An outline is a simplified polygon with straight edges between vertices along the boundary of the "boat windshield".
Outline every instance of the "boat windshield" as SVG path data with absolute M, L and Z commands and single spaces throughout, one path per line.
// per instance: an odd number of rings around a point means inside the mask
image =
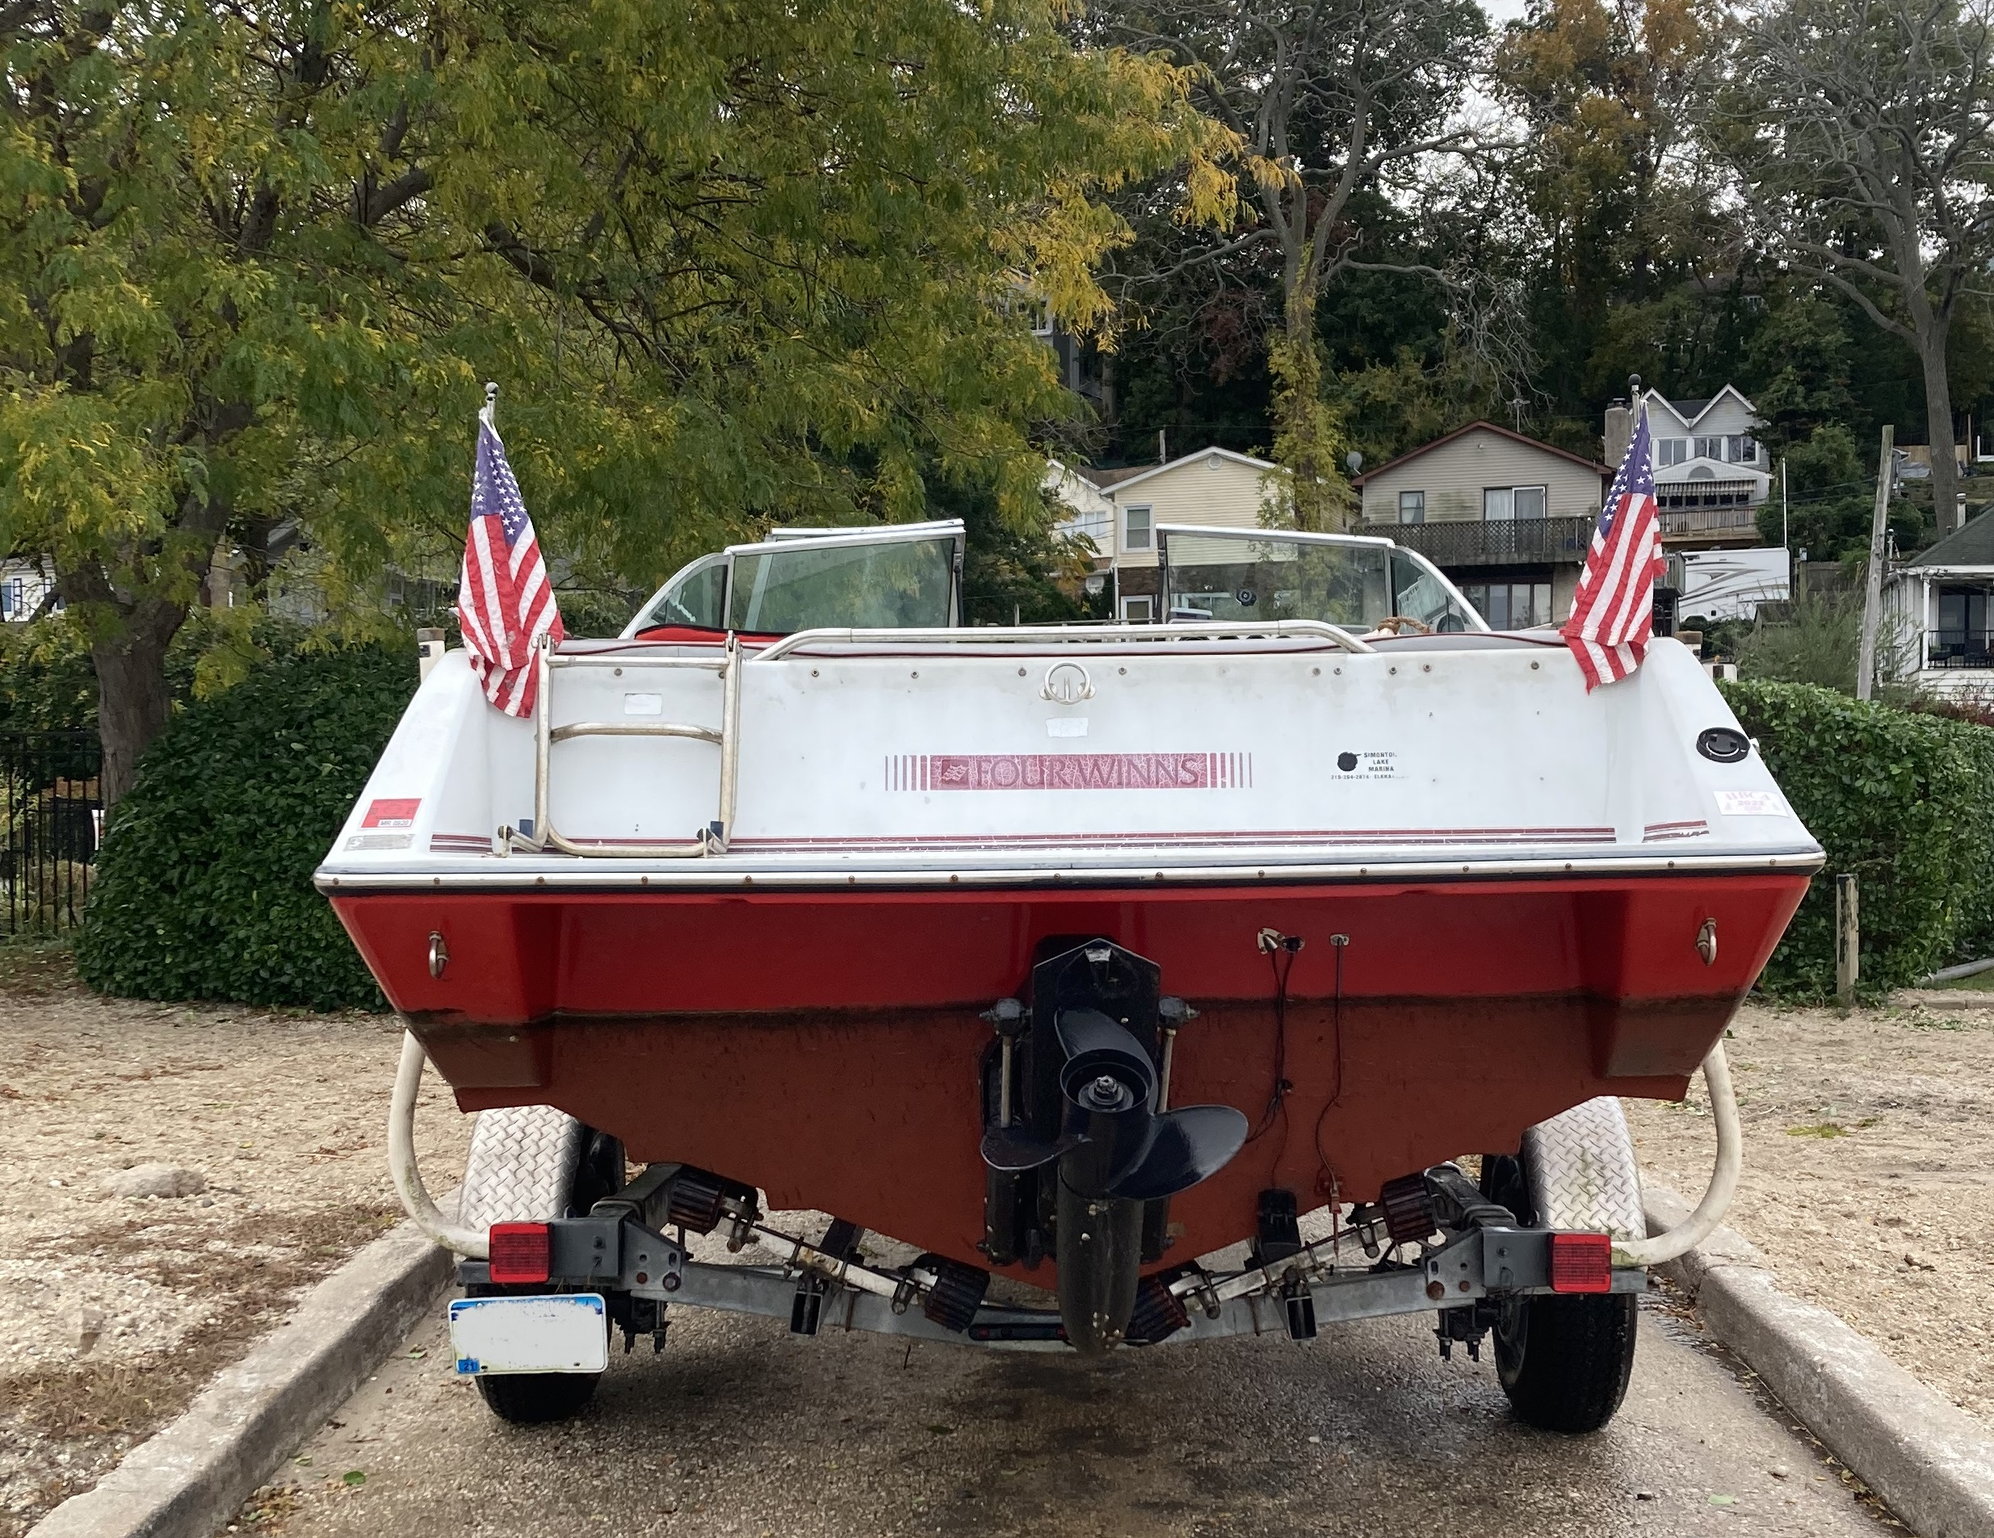
M 1171 618 L 1203 620 L 1313 620 L 1366 632 L 1393 616 L 1414 620 L 1436 632 L 1482 631 L 1488 627 L 1432 565 L 1383 539 L 1291 533 L 1279 531 L 1164 527 L 1158 533 Z
M 728 611 L 729 628 L 754 633 L 785 633 L 824 627 L 883 628 L 938 628 L 950 625 L 954 543 L 953 537 L 902 543 L 828 546 L 824 541 L 735 554 Z
M 773 635 L 818 628 L 947 628 L 955 623 L 962 528 L 957 521 L 881 530 L 782 530 L 766 543 L 734 547 L 696 561 L 674 576 L 644 607 L 623 633 L 632 637 L 664 626 Z

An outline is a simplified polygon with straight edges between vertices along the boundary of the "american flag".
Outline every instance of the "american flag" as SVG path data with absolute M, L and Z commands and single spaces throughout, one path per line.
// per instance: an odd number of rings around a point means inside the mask
M 1633 438 L 1615 477 L 1600 516 L 1569 617 L 1561 631 L 1585 678 L 1587 690 L 1628 677 L 1641 663 L 1651 636 L 1655 581 L 1664 571 L 1648 419 L 1643 405 Z
M 508 715 L 523 717 L 532 714 L 538 689 L 533 646 L 544 632 L 558 642 L 566 637 L 534 530 L 488 408 L 481 412 L 469 525 L 458 602 L 458 617 L 471 661 L 491 702 Z

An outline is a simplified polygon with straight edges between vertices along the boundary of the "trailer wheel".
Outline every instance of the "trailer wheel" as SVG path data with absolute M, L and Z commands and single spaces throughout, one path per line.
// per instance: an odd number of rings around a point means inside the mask
M 581 1214 L 623 1185 L 625 1159 L 621 1143 L 552 1107 L 532 1106 L 485 1111 L 477 1117 L 460 1203 L 460 1220 L 467 1226 L 482 1228 L 501 1221 L 533 1221 Z M 600 1373 L 528 1373 L 479 1376 L 475 1381 L 488 1408 L 507 1422 L 531 1426 L 565 1419 L 581 1411 L 594 1396 Z M 539 1288 L 486 1285 L 466 1288 L 471 1296 L 534 1293 Z
M 1624 1399 L 1637 1343 L 1638 1300 L 1632 1293 L 1517 1297 L 1504 1302 L 1494 1330 L 1498 1378 L 1518 1417 L 1529 1425 L 1566 1434 L 1588 1434 L 1608 1424 Z M 1602 1097 L 1529 1129 L 1519 1154 L 1483 1157 L 1483 1194 L 1511 1210 L 1526 1225 L 1611 1231 L 1617 1237 L 1635 1237 L 1641 1222 L 1637 1168 L 1623 1114 L 1617 1100 Z
M 1530 1296 L 1505 1303 L 1494 1330 L 1498 1377 L 1516 1415 L 1528 1425 L 1573 1436 L 1598 1431 L 1612 1419 L 1624 1398 L 1634 1357 L 1637 1323 L 1637 1299 L 1632 1293 L 1565 1296 Z

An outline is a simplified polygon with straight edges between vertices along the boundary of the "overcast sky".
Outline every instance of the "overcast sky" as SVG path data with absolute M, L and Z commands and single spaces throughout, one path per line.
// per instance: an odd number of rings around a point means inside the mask
M 1498 28 L 1507 21 L 1522 18 L 1525 8 L 1525 0 L 1481 0 L 1482 7 L 1494 25 Z

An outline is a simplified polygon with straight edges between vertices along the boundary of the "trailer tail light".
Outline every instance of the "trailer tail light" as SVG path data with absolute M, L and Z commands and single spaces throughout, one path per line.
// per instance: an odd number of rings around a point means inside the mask
M 1550 1286 L 1555 1293 L 1605 1293 L 1611 1290 L 1611 1236 L 1602 1233 L 1561 1232 L 1550 1235 Z
M 547 1223 L 507 1222 L 492 1225 L 488 1232 L 490 1280 L 497 1284 L 536 1284 L 548 1282 L 551 1270 L 551 1230 Z

